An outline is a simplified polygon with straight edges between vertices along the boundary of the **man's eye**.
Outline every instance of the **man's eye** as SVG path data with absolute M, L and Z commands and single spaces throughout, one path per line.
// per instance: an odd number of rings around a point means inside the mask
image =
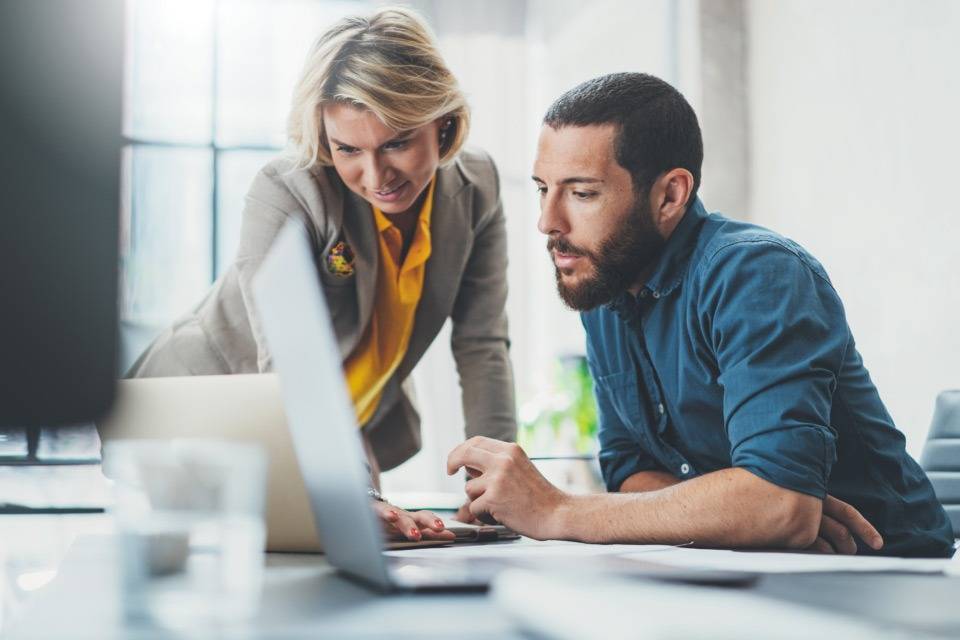
M 573 195 L 578 199 L 582 200 L 586 200 L 591 198 L 596 194 L 593 192 L 573 191 Z

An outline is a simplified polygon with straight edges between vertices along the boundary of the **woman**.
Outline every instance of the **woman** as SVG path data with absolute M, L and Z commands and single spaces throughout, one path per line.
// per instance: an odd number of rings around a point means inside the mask
M 411 457 L 420 447 L 419 419 L 413 401 L 410 373 L 448 318 L 452 319 L 452 348 L 460 378 L 467 436 L 482 435 L 512 441 L 517 434 L 506 315 L 506 239 L 497 172 L 490 157 L 478 151 L 461 150 L 469 129 L 469 112 L 464 98 L 422 20 L 406 9 L 382 8 L 368 17 L 346 17 L 327 31 L 312 49 L 294 94 L 288 129 L 293 155 L 272 161 L 255 177 L 246 198 L 239 249 L 235 261 L 196 308 L 158 338 L 136 363 L 130 374 L 138 377 L 266 372 L 273 367 L 252 302 L 251 280 L 278 231 L 293 217 L 309 228 L 320 279 L 329 305 L 347 380 L 371 465 L 373 486 L 377 487 L 379 469 L 391 469 Z M 452 537 L 434 513 L 409 513 L 377 500 L 374 505 L 390 532 L 412 539 Z

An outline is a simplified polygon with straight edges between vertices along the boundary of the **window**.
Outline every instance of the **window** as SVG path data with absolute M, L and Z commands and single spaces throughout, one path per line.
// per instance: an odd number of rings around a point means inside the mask
M 256 171 L 284 148 L 285 122 L 291 93 L 311 44 L 330 23 L 348 14 L 365 12 L 366 1 L 267 0 L 131 0 L 128 5 L 128 28 L 125 138 L 125 186 L 121 246 L 122 294 L 121 312 L 126 333 L 143 335 L 138 344 L 125 346 L 125 368 L 155 332 L 196 304 L 213 281 L 230 265 L 238 243 L 243 198 Z

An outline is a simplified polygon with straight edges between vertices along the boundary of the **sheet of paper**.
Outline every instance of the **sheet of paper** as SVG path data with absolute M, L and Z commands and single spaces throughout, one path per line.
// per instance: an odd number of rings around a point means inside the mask
M 913 559 L 867 556 L 848 556 L 805 553 L 754 552 L 670 547 L 656 553 L 622 554 L 625 559 L 634 559 L 686 568 L 726 570 L 765 573 L 850 572 L 900 572 L 941 573 L 951 561 L 947 559 Z
M 599 545 L 560 541 L 539 541 L 523 538 L 517 541 L 472 545 L 459 545 L 437 548 L 394 550 L 386 551 L 385 555 L 410 558 L 441 558 L 448 557 L 480 559 L 493 558 L 532 558 L 553 557 L 568 558 L 630 554 L 638 556 L 674 548 L 666 545 Z
M 889 629 L 865 616 L 846 616 L 823 608 L 817 609 L 764 596 L 748 589 L 714 589 L 625 579 L 573 571 L 566 574 L 536 570 L 508 569 L 494 578 L 490 598 L 509 618 L 518 622 L 521 628 L 537 635 L 562 640 L 589 638 L 671 639 L 686 638 L 737 640 L 753 638 L 776 638 L 780 640 L 807 640 L 811 638 L 834 638 L 846 640 L 881 640 L 910 637 L 904 629 Z

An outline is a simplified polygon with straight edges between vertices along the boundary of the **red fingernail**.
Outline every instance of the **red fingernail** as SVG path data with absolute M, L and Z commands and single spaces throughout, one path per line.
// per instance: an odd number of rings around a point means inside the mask
M 443 522 L 442 521 L 438 519 L 437 521 L 436 519 L 434 524 L 436 528 L 443 528 L 444 526 Z
M 420 533 L 418 529 L 414 528 L 413 527 L 410 531 L 410 535 L 414 537 L 419 537 Z

